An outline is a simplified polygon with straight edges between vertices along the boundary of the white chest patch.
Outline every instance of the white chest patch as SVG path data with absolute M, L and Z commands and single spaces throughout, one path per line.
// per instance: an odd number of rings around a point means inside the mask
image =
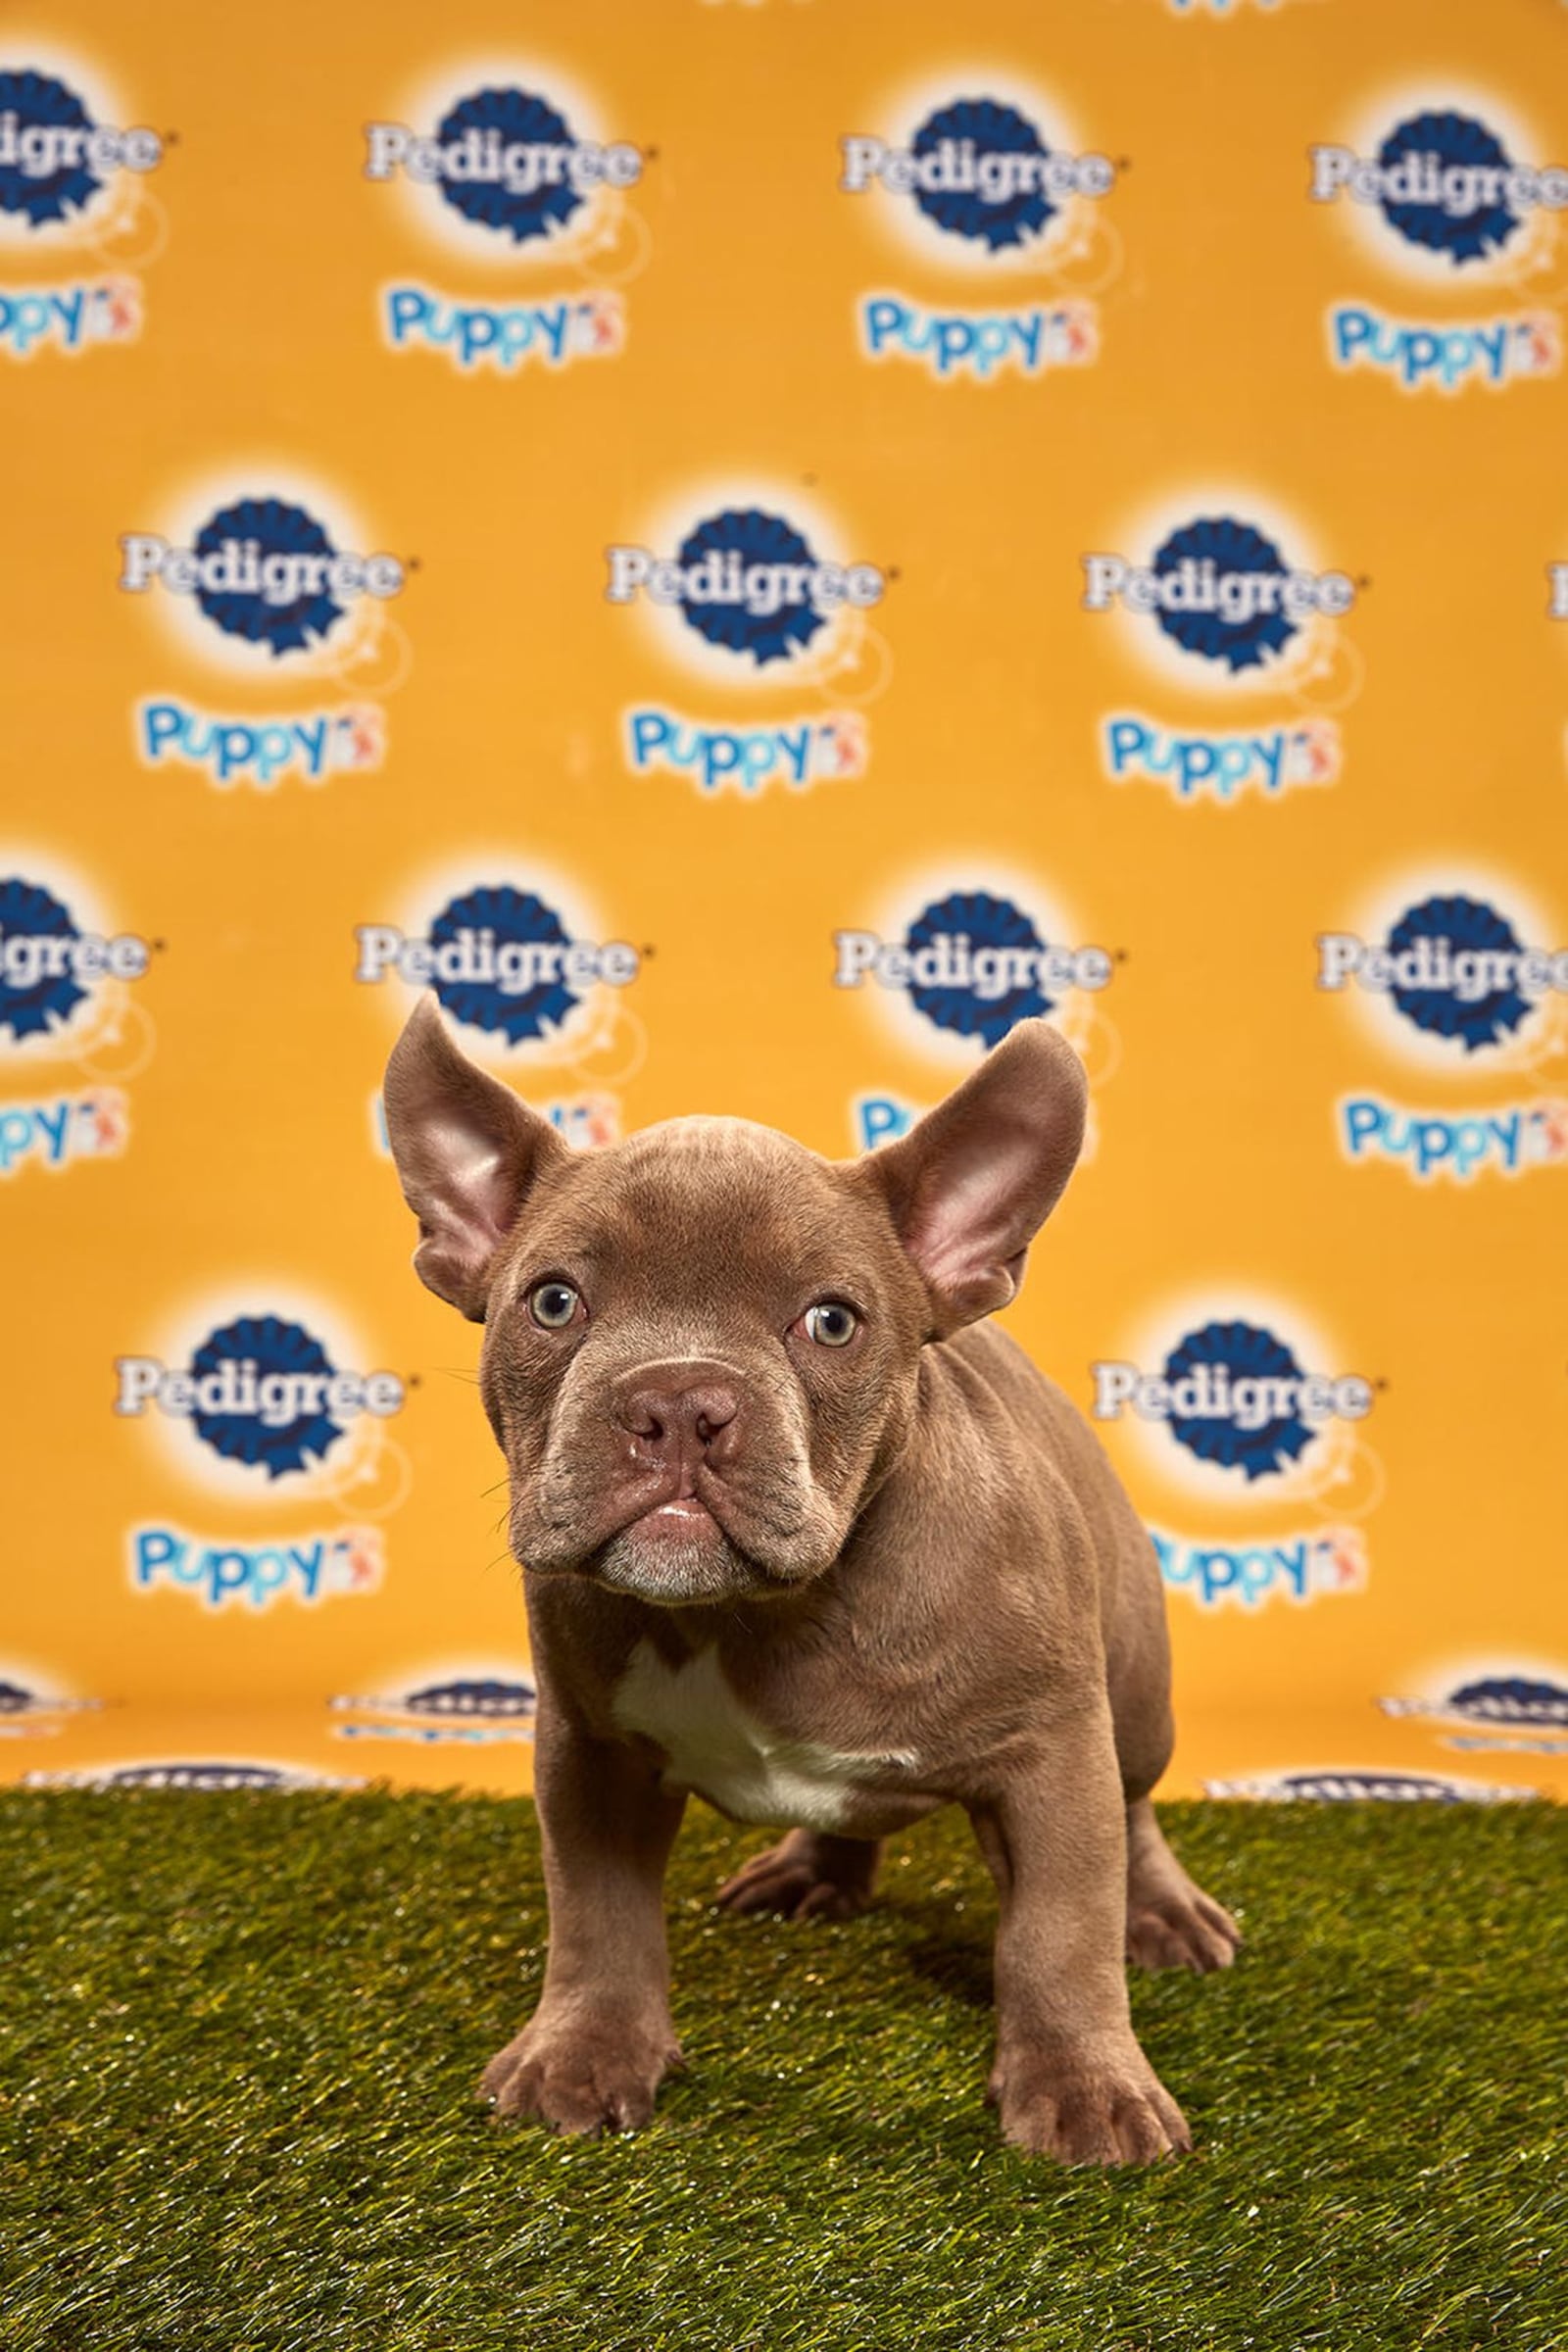
M 842 1753 L 820 1743 L 777 1736 L 742 1705 L 720 1671 L 716 1650 L 710 1646 L 678 1666 L 669 1666 L 647 1640 L 637 1644 L 613 1696 L 611 1709 L 618 1729 L 653 1739 L 667 1752 L 663 1786 L 694 1789 L 739 1820 L 759 1824 L 834 1830 L 847 1820 L 851 1791 L 890 1768 L 913 1769 L 918 1759 L 910 1752 Z

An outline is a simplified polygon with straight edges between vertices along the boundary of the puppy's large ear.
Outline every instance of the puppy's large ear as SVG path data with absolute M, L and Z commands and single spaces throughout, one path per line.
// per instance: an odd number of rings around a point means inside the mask
M 555 1130 L 505 1087 L 470 1063 L 451 1042 L 430 995 L 416 1004 L 391 1054 L 382 1088 L 387 1133 L 405 1198 L 418 1220 L 420 1237 L 413 1262 L 423 1283 L 473 1321 L 485 1320 L 490 1262 L 542 1172 L 570 1153 Z
M 1061 1195 L 1081 1149 L 1088 1087 L 1082 1063 L 1067 1042 L 1041 1019 L 1018 1022 L 972 1075 L 900 1141 L 871 1154 L 865 1164 L 882 1185 L 903 1245 L 928 1286 L 939 1338 L 1006 1304 L 1020 1287 L 1028 1245 Z

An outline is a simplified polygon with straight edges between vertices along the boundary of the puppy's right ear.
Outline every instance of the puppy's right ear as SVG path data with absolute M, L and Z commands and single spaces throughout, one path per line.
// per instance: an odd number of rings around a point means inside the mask
M 570 1155 L 555 1130 L 503 1085 L 466 1060 L 451 1041 L 430 995 L 416 1004 L 391 1054 L 383 1084 L 386 1129 L 404 1197 L 420 1223 L 414 1267 L 427 1287 L 476 1322 L 485 1318 L 491 1265 L 497 1250 L 515 1222 L 527 1194 L 548 1168 Z

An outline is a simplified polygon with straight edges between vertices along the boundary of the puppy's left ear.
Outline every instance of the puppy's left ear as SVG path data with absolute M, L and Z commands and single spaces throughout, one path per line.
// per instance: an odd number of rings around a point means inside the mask
M 925 1282 L 933 1303 L 935 1336 L 941 1337 L 1008 1303 L 1021 1284 L 1028 1246 L 1062 1193 L 1081 1149 L 1088 1090 L 1082 1062 L 1064 1039 L 1041 1019 L 1017 1023 L 972 1076 L 900 1141 L 875 1152 L 862 1163 L 882 1187 L 902 1244 Z
M 419 1221 L 419 1240 L 413 1262 L 425 1285 L 474 1322 L 485 1320 L 493 1260 L 540 1180 L 570 1159 L 570 1152 L 549 1123 L 530 1110 L 513 1092 L 466 1060 L 448 1036 L 431 995 L 420 998 L 393 1051 L 382 1087 L 389 1143 L 406 1200 Z

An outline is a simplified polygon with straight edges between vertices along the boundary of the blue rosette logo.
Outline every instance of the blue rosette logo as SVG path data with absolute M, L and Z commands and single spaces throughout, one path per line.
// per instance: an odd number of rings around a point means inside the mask
M 558 975 L 571 940 L 558 913 L 533 894 L 504 884 L 478 888 L 452 901 L 430 924 L 431 945 L 459 947 L 466 930 L 472 938 L 486 933 L 492 948 L 487 976 L 436 978 L 433 984 L 445 1009 L 466 1025 L 505 1036 L 511 1046 L 538 1038 L 546 1031 L 559 1028 L 582 1001 Z M 560 951 L 555 958 L 513 961 L 525 977 L 518 994 L 507 994 L 505 982 L 510 965 L 505 950 L 547 947 Z M 500 964 L 495 961 L 494 950 L 503 951 Z M 530 969 L 542 976 L 527 980 Z
M 0 68 L 0 215 L 29 230 L 73 227 L 103 194 L 111 174 L 122 170 L 142 174 L 162 162 L 163 139 L 145 126 L 122 130 L 96 121 L 81 95 L 56 74 L 14 65 Z
M 400 1703 L 412 1713 L 433 1716 L 502 1719 L 527 1718 L 533 1714 L 537 1697 L 533 1686 L 524 1682 L 485 1678 L 455 1680 L 411 1690 Z
M 1025 967 L 1038 974 L 1038 954 L 1047 947 L 1030 917 L 1007 900 L 976 892 L 956 893 L 925 908 L 910 925 L 905 942 L 913 955 L 945 938 L 973 950 L 1024 951 L 1030 961 Z M 977 995 L 973 955 L 969 956 L 967 982 L 910 984 L 910 1001 L 933 1024 L 962 1036 L 979 1038 L 988 1050 L 1000 1042 L 1020 1019 L 1048 1014 L 1054 1009 L 1054 1000 L 1045 994 L 1036 977 L 1014 980 L 1000 998 L 988 999 Z M 1016 974 L 1021 966 L 1015 961 L 1010 968 Z
M 1093 1418 L 1110 1422 L 1130 1413 L 1137 1422 L 1163 1430 L 1193 1459 L 1250 1488 L 1266 1479 L 1285 1478 L 1333 1421 L 1360 1422 L 1372 1411 L 1373 1384 L 1360 1375 L 1332 1376 L 1304 1369 L 1295 1349 L 1263 1322 L 1232 1316 L 1207 1320 L 1187 1331 L 1165 1353 L 1158 1373 L 1147 1373 L 1137 1362 L 1105 1359 L 1093 1363 Z
M 1070 991 L 1100 992 L 1110 982 L 1114 962 L 1106 950 L 1047 939 L 1038 920 L 1013 900 L 982 886 L 950 890 L 923 906 L 900 937 L 885 939 L 871 929 L 834 932 L 834 986 L 859 989 L 868 978 L 884 990 L 900 994 L 932 1027 L 990 1051 L 1023 1018 L 1051 1016 Z
M 539 90 L 498 80 L 466 91 L 448 102 L 431 136 L 402 122 L 380 121 L 366 124 L 365 177 L 384 183 L 401 177 L 417 188 L 434 188 L 442 203 L 466 225 L 520 248 L 549 243 L 584 226 L 595 194 L 630 188 L 643 176 L 644 157 L 637 147 L 622 141 L 604 143 L 575 132 L 564 108 Z
M 339 548 L 322 522 L 300 500 L 271 495 L 242 495 L 217 508 L 183 548 L 153 532 L 122 533 L 120 590 L 140 596 L 157 591 L 193 603 L 204 619 L 221 634 L 274 661 L 314 653 L 342 626 L 351 606 L 366 598 L 375 607 L 403 593 L 408 571 L 402 560 L 386 552 L 364 554 Z
M 934 111 L 914 133 L 910 146 L 915 157 L 939 156 L 944 143 L 966 143 L 974 164 L 968 186 L 917 186 L 914 198 L 920 210 L 944 231 L 984 244 L 993 252 L 1024 243 L 1041 233 L 1058 210 L 1035 184 L 998 199 L 985 193 L 988 179 L 1000 177 L 1004 185 L 1012 174 L 988 167 L 990 157 L 1046 157 L 1050 154 L 1035 124 L 1013 107 L 983 98 L 959 100 Z
M 526 1676 L 469 1673 L 450 1675 L 404 1690 L 372 1695 L 339 1695 L 330 1702 L 334 1709 L 409 1717 L 436 1728 L 442 1724 L 530 1724 L 536 1712 L 537 1695 L 534 1684 Z M 433 1729 L 426 1737 L 440 1736 Z
M 440 179 L 440 194 L 464 219 L 520 243 L 561 230 L 583 205 L 585 196 L 564 173 L 560 177 L 521 187 L 499 180 Z M 520 149 L 574 151 L 578 145 L 564 116 L 542 96 L 520 89 L 488 87 L 459 101 L 439 122 L 437 142 L 458 145 L 469 131 L 481 134 L 475 143 L 481 151 L 487 143 Z
M 722 602 L 706 592 L 702 560 L 710 556 L 719 559 L 713 577 L 722 578 L 726 568 L 815 567 L 815 559 L 804 535 L 781 516 L 755 509 L 727 510 L 699 525 L 680 545 L 677 561 L 691 569 L 693 583 L 680 598 L 680 608 L 688 624 L 710 644 L 752 659 L 759 666 L 787 659 L 808 645 L 826 622 L 827 613 L 804 598 L 769 611 L 772 598 L 764 591 Z
M 1459 264 L 1486 259 L 1506 243 L 1522 223 L 1496 190 L 1513 168 L 1501 141 L 1481 121 L 1453 111 L 1420 113 L 1399 123 L 1381 144 L 1377 159 L 1395 188 L 1400 183 L 1395 166 L 1415 158 L 1418 170 L 1405 175 L 1407 184 L 1424 192 L 1400 197 L 1385 190 L 1380 207 L 1391 225 L 1406 240 Z
M 1199 1458 L 1227 1469 L 1240 1469 L 1250 1484 L 1294 1463 L 1315 1435 L 1295 1409 L 1278 1409 L 1261 1421 L 1234 1406 L 1229 1412 L 1211 1408 L 1207 1412 L 1171 1410 L 1168 1423 L 1172 1436 Z M 1185 1338 L 1168 1355 L 1163 1368 L 1165 1380 L 1176 1386 L 1200 1368 L 1224 1373 L 1227 1391 L 1244 1382 L 1284 1380 L 1296 1385 L 1304 1377 L 1291 1348 L 1266 1330 L 1240 1320 L 1209 1324 Z M 1198 1383 L 1199 1391 L 1215 1396 L 1220 1385 Z
M 828 561 L 817 555 L 804 531 L 780 513 L 755 505 L 735 505 L 710 514 L 685 533 L 672 558 L 642 545 L 619 543 L 607 547 L 606 602 L 624 608 L 640 599 L 676 615 L 711 649 L 759 671 L 820 655 L 830 644 L 825 632 L 836 618 L 861 612 L 883 600 L 888 576 L 873 564 Z
M 296 1791 L 313 1788 L 343 1788 L 363 1787 L 363 1781 L 303 1768 L 218 1759 L 179 1760 L 175 1759 L 60 1772 L 34 1771 L 24 1776 L 24 1785 L 127 1791 L 172 1788 L 213 1792 L 247 1790 Z
M 392 924 L 357 925 L 355 980 L 373 985 L 394 976 L 412 986 L 433 988 L 444 1009 L 462 1025 L 503 1038 L 510 1047 L 522 1047 L 563 1029 L 579 1012 L 598 984 L 620 990 L 638 977 L 641 953 L 623 941 L 598 942 L 574 936 L 555 907 L 535 891 L 498 882 L 477 885 L 451 899 L 431 922 L 425 937 L 411 936 Z
M 301 1409 L 282 1422 L 268 1417 L 259 1406 L 254 1412 L 218 1407 L 204 1411 L 199 1404 L 191 1415 L 196 1434 L 223 1458 L 262 1468 L 272 1481 L 323 1457 L 345 1433 L 343 1427 L 320 1409 Z M 335 1371 L 321 1344 L 298 1324 L 271 1315 L 243 1317 L 214 1332 L 192 1354 L 191 1371 L 199 1382 L 204 1374 L 221 1377 L 224 1367 L 237 1363 L 253 1367 L 253 1386 L 271 1377 L 293 1382 L 301 1375 L 317 1375 L 322 1392 Z
M 186 1367 L 170 1366 L 154 1355 L 117 1357 L 115 1414 L 137 1419 L 149 1409 L 188 1427 L 196 1439 L 222 1462 L 261 1473 L 269 1485 L 311 1471 L 324 1461 L 362 1415 L 381 1421 L 403 1409 L 406 1384 L 386 1370 L 364 1374 L 336 1366 L 323 1343 L 300 1320 L 267 1311 L 237 1314 L 218 1327 L 193 1350 Z
M 1479 113 L 1443 103 L 1417 106 L 1381 138 L 1373 154 L 1362 155 L 1347 144 L 1321 144 L 1310 147 L 1309 200 L 1324 204 L 1344 201 L 1374 215 L 1411 251 L 1408 260 L 1420 269 L 1484 270 L 1506 253 L 1514 259 L 1529 240 L 1523 233 L 1534 217 L 1543 224 L 1568 208 L 1568 171 L 1558 164 L 1521 162 L 1510 154 L 1504 140 Z
M 1204 1782 L 1203 1794 L 1218 1798 L 1242 1798 L 1277 1802 L 1355 1802 L 1368 1800 L 1395 1802 L 1507 1802 L 1534 1797 L 1540 1792 L 1531 1788 L 1498 1786 L 1447 1776 L 1358 1768 L 1346 1769 L 1318 1768 Z
M 1247 610 L 1250 601 L 1238 583 L 1260 579 L 1277 579 L 1283 586 L 1288 570 L 1278 548 L 1255 527 L 1227 516 L 1200 518 L 1171 534 L 1154 554 L 1152 568 L 1158 578 L 1175 583 L 1189 576 L 1213 579 L 1218 593 L 1210 604 L 1161 605 L 1157 623 L 1185 651 L 1224 664 L 1233 674 L 1259 666 L 1286 648 L 1300 624 L 1279 609 L 1275 599 L 1263 610 Z
M 83 209 L 101 190 L 103 183 L 84 159 L 88 137 L 95 127 L 82 99 L 62 80 L 32 70 L 0 70 L 0 211 L 25 220 L 31 226 L 61 221 Z
M 1453 1047 L 1466 1056 L 1509 1046 L 1527 1021 L 1542 1012 L 1544 999 L 1558 1002 L 1553 1023 L 1561 1023 L 1560 1000 L 1568 991 L 1568 950 L 1546 948 L 1522 940 L 1512 920 L 1490 902 L 1462 891 L 1438 891 L 1407 906 L 1381 941 L 1349 932 L 1328 932 L 1318 935 L 1318 988 L 1335 993 L 1348 986 L 1386 1000 L 1395 1012 L 1443 1050 Z
M 1471 1721 L 1523 1727 L 1568 1729 L 1568 1690 L 1557 1684 L 1522 1676 L 1482 1677 L 1455 1688 L 1446 1702 L 1446 1711 Z
M 853 196 L 875 188 L 908 201 L 931 226 L 983 261 L 1013 256 L 1050 238 L 1072 200 L 1104 198 L 1114 186 L 1116 168 L 1105 156 L 1052 145 L 1025 105 L 992 93 L 948 95 L 925 113 L 905 146 L 860 133 L 842 135 L 840 190 Z
M 140 979 L 149 968 L 149 943 L 129 932 L 110 937 L 81 928 L 67 904 L 45 885 L 16 873 L 0 878 L 0 1035 L 18 1045 L 62 1036 L 71 1029 L 96 990 L 113 981 Z
M 1295 667 L 1311 640 L 1309 626 L 1343 617 L 1355 606 L 1358 586 L 1345 571 L 1316 571 L 1289 562 L 1275 538 L 1234 513 L 1209 512 L 1167 530 L 1149 564 L 1137 564 L 1120 552 L 1084 553 L 1079 560 L 1084 578 L 1082 609 L 1103 614 L 1118 608 L 1130 614 L 1150 617 L 1177 652 L 1250 688 L 1255 672 L 1272 673 Z
M 1390 998 L 1403 1016 L 1427 1033 L 1457 1041 L 1467 1054 L 1502 1042 L 1533 1009 L 1513 980 L 1501 977 L 1481 981 L 1478 994 L 1455 973 L 1449 986 L 1395 981 Z M 1450 968 L 1455 956 L 1516 958 L 1524 950 L 1510 923 L 1484 902 L 1456 895 L 1430 899 L 1408 910 L 1389 933 L 1389 948 L 1396 955 L 1425 941 L 1444 944 Z M 1504 973 L 1510 966 L 1491 964 L 1493 974 Z
M 235 567 L 235 577 L 255 570 L 256 586 L 197 586 L 196 605 L 224 633 L 268 648 L 274 657 L 304 649 L 325 636 L 344 616 L 344 608 L 320 587 L 298 584 L 322 579 L 337 552 L 321 524 L 301 506 L 276 498 L 247 499 L 218 511 L 194 537 L 193 552 L 201 558 L 219 558 L 228 544 L 254 548 L 256 564 Z M 269 592 L 260 565 L 269 558 L 297 556 L 321 559 L 318 565 L 296 567 L 294 582 Z
M 67 907 L 47 890 L 14 875 L 0 882 L 0 1032 L 8 1031 L 17 1042 L 65 1026 L 88 994 L 72 973 L 67 943 L 78 942 L 80 935 Z M 61 952 L 51 956 L 30 943 L 57 943 Z
M 333 1725 L 334 1737 L 345 1740 L 401 1741 L 421 1745 L 446 1744 L 489 1745 L 523 1743 L 532 1740 L 537 1695 L 532 1680 L 523 1674 L 448 1671 L 439 1678 L 370 1695 L 336 1695 L 330 1703 L 334 1711 L 353 1719 Z

